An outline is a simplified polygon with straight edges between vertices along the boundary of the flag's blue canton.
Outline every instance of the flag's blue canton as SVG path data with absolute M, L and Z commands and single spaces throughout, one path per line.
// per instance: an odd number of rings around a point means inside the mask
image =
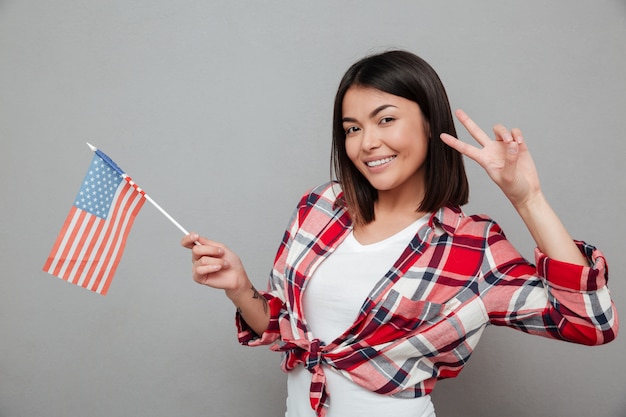
M 99 156 L 96 154 L 93 159 L 74 204 L 79 208 L 101 218 L 106 218 L 112 201 L 118 187 L 123 178 L 108 164 Z

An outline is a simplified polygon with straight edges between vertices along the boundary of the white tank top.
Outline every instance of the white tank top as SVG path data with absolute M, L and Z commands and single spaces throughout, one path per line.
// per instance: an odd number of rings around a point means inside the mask
M 304 313 L 314 338 L 317 338 L 327 344 L 342 334 L 355 320 L 363 303 L 376 283 L 386 274 L 421 226 L 428 220 L 429 216 L 424 216 L 393 236 L 373 244 L 363 245 L 356 240 L 351 232 L 331 256 L 323 262 L 313 274 L 304 293 L 303 303 Z M 330 405 L 326 417 L 342 417 L 353 415 L 360 417 L 398 415 L 405 417 L 434 417 L 434 410 L 430 396 L 408 399 L 398 398 L 377 394 L 359 386 L 329 366 L 323 365 L 330 397 Z M 309 392 L 312 374 L 301 365 L 288 374 L 288 392 L 286 417 L 316 417 L 309 403 Z

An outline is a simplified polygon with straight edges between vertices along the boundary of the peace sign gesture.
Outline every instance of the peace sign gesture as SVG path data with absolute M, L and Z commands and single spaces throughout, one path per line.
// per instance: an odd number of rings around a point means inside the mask
M 541 189 L 536 168 L 523 138 L 521 130 L 516 128 L 509 130 L 504 126 L 499 124 L 494 126 L 493 130 L 496 140 L 492 140 L 462 109 L 455 112 L 458 119 L 472 136 L 483 148 L 479 148 L 465 143 L 450 135 L 445 133 L 441 135 L 441 139 L 448 145 L 464 155 L 472 159 L 482 166 L 490 177 L 501 189 L 514 206 L 518 209 L 535 196 L 541 193 Z

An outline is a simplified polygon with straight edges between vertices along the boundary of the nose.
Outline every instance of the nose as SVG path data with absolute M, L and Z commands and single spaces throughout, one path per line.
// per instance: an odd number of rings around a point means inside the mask
M 369 151 L 377 149 L 381 146 L 381 142 L 380 138 L 376 129 L 364 129 L 362 138 L 361 146 L 364 151 Z

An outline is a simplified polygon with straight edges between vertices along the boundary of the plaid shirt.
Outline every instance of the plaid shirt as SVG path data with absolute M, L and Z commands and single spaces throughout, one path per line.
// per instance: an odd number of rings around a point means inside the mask
M 295 211 L 277 254 L 265 297 L 269 302 L 271 316 L 268 330 L 259 338 L 238 315 L 237 319 L 239 343 L 252 346 L 272 343 L 272 350 L 284 352 L 282 367 L 286 372 L 301 363 L 313 374 L 310 392 L 311 405 L 319 416 L 324 416 L 329 403 L 322 363 L 335 368 L 356 383 L 374 392 L 401 397 L 417 397 L 430 393 L 438 379 L 455 377 L 467 362 L 486 326 L 490 324 L 507 326 L 532 334 L 589 345 L 607 343 L 616 337 L 618 326 L 618 318 L 606 284 L 608 276 L 604 257 L 600 251 L 582 242 L 576 242 L 593 267 L 584 267 L 560 262 L 549 258 L 536 249 L 536 267 L 525 260 L 512 246 L 494 221 L 484 216 L 467 216 L 457 207 L 445 207 L 434 213 L 427 224 L 420 229 L 397 261 L 371 291 L 352 326 L 335 340 L 322 342 L 312 336 L 303 313 L 302 298 L 309 279 L 321 262 L 335 250 L 351 230 L 351 220 L 341 201 L 341 190 L 337 184 L 325 184 L 305 195 Z

